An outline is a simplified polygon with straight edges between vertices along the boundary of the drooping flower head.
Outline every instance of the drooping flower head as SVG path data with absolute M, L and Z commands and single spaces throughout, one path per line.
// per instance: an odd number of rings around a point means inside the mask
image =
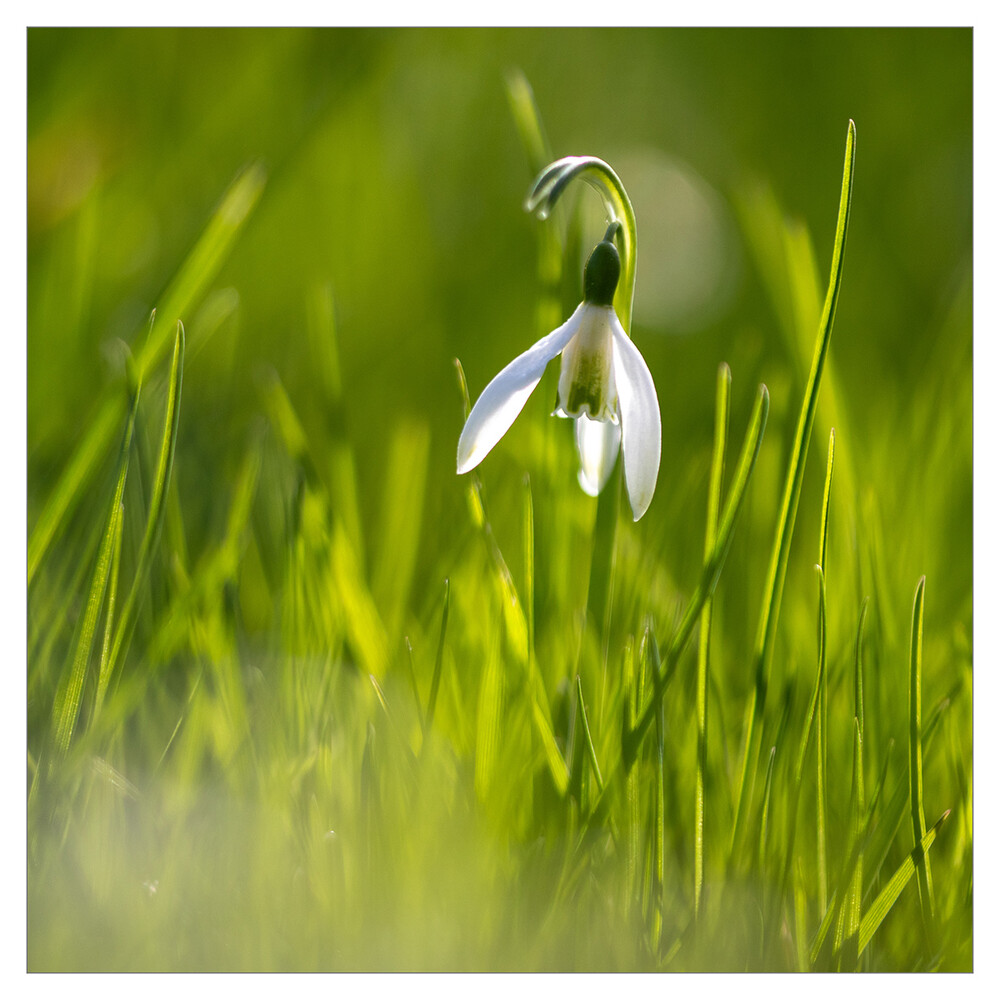
M 590 255 L 584 270 L 584 299 L 567 321 L 511 362 L 487 385 L 470 413 L 458 443 L 457 470 L 460 475 L 476 467 L 510 427 L 553 358 L 562 355 L 557 404 L 554 415 L 575 419 L 575 439 L 580 458 L 579 484 L 589 495 L 596 496 L 608 481 L 620 448 L 623 454 L 625 481 L 635 521 L 645 513 L 653 496 L 659 467 L 661 438 L 659 407 L 652 378 L 640 353 L 625 332 L 612 306 L 622 267 L 614 240 L 622 227 L 615 221 Z

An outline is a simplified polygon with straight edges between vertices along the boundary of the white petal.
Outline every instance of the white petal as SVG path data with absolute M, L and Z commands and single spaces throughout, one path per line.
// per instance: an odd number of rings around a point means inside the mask
M 644 514 L 650 503 L 655 489 L 661 452 L 661 425 L 657 396 L 651 375 L 640 353 L 615 318 L 613 325 L 615 374 L 622 430 L 622 445 L 626 485 L 633 514 L 636 521 Z
M 580 486 L 588 495 L 596 497 L 606 484 L 616 462 L 621 440 L 621 428 L 616 422 L 591 420 L 582 414 L 575 422 L 575 437 L 581 463 L 578 478 Z
M 457 472 L 461 474 L 469 471 L 480 463 L 509 428 L 539 381 L 547 364 L 563 350 L 575 334 L 583 305 L 581 305 L 564 324 L 537 342 L 527 351 L 515 359 L 493 378 L 479 397 L 467 420 L 460 437 L 457 454 Z

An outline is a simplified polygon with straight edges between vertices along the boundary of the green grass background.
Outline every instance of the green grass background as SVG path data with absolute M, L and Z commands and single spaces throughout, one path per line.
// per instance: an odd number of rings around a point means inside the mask
M 865 597 L 863 802 L 886 776 L 864 855 L 860 914 L 865 914 L 914 847 L 908 767 L 911 614 L 918 580 L 926 576 L 921 653 L 923 801 L 927 828 L 951 809 L 929 854 L 935 910 L 928 912 L 923 870 L 906 884 L 859 960 L 865 970 L 972 968 L 972 33 L 968 30 L 32 30 L 28 32 L 28 968 L 33 969 L 774 969 L 846 967 L 846 958 L 807 957 L 852 845 L 856 634 Z M 658 491 L 644 519 L 618 525 L 611 623 L 586 613 L 597 504 L 577 490 L 570 424 L 550 419 L 554 370 L 481 471 L 488 530 L 475 492 L 453 470 L 463 411 L 452 358 L 460 358 L 473 400 L 500 367 L 563 319 L 580 299 L 581 257 L 604 232 L 593 194 L 546 224 L 522 211 L 534 172 L 511 113 L 505 80 L 515 67 L 530 81 L 553 155 L 595 154 L 615 166 L 636 207 L 639 249 L 633 337 L 655 376 L 664 430 Z M 694 920 L 696 643 L 686 649 L 632 771 L 618 771 L 624 706 L 650 685 L 651 635 L 666 649 L 701 570 L 718 364 L 732 370 L 728 483 L 759 382 L 771 395 L 765 437 L 713 604 L 705 799 L 703 906 Z M 756 627 L 787 466 L 826 284 L 849 117 L 858 124 L 858 152 L 844 277 L 796 521 L 747 817 L 735 820 Z M 796 814 L 793 773 L 817 671 L 817 557 L 829 428 L 837 430 L 825 572 L 824 805 L 820 808 L 814 735 Z M 161 523 L 144 562 L 177 319 L 186 331 L 176 442 Z M 106 697 L 97 692 L 109 590 L 116 580 L 115 627 L 139 570 L 135 607 Z M 135 368 L 141 376 L 118 544 L 107 529 Z M 103 540 L 117 568 L 96 598 L 93 650 L 79 651 Z M 569 229 L 563 274 L 540 272 L 541 241 Z M 45 522 L 84 441 L 79 489 Z M 584 696 L 604 797 L 582 740 L 577 692 Z M 73 676 L 82 685 L 71 735 L 58 723 Z

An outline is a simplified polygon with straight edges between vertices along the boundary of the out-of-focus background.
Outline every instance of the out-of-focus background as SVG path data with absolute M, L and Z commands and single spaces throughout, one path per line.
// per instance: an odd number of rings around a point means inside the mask
M 496 371 L 539 337 L 539 231 L 547 226 L 522 209 L 534 174 L 511 112 L 507 82 L 521 72 L 533 90 L 552 155 L 595 154 L 616 168 L 636 208 L 639 248 L 633 336 L 657 381 L 664 450 L 657 492 L 637 536 L 676 581 L 694 581 L 700 562 L 716 368 L 726 360 L 733 374 L 733 438 L 738 442 L 759 381 L 771 390 L 771 414 L 744 526 L 733 549 L 723 648 L 750 648 L 768 547 L 811 352 L 832 249 L 848 119 L 857 122 L 857 167 L 843 285 L 802 501 L 808 526 L 796 534 L 786 591 L 786 616 L 811 643 L 815 625 L 813 562 L 827 434 L 836 425 L 838 465 L 830 573 L 853 599 L 830 603 L 831 631 L 852 636 L 869 569 L 885 596 L 876 627 L 892 648 L 905 652 L 914 585 L 926 573 L 927 704 L 952 689 L 951 662 L 970 655 L 972 597 L 972 30 L 340 29 L 334 30 L 31 30 L 28 34 L 28 532 L 32 530 L 101 403 L 123 380 L 126 342 L 138 354 L 149 316 L 241 169 L 266 172 L 262 195 L 219 270 L 182 316 L 189 336 L 174 475 L 191 564 L 222 535 L 245 454 L 274 421 L 272 386 L 281 384 L 316 455 L 345 440 L 353 455 L 363 561 L 384 565 L 374 527 L 413 488 L 420 499 L 410 593 L 393 615 L 427 622 L 466 522 L 466 482 L 455 475 L 455 448 L 463 417 L 452 358 L 461 358 L 473 400 Z M 294 477 L 275 483 L 265 458 L 263 497 L 253 507 L 253 580 L 236 597 L 242 629 L 254 642 L 277 632 L 280 607 L 270 604 Z M 482 470 L 496 501 L 496 533 L 505 552 L 520 546 L 517 492 L 545 400 L 534 401 Z M 341 396 L 335 407 L 308 331 L 318 288 L 332 295 Z M 583 194 L 580 243 L 568 265 L 559 310 L 567 316 L 580 297 L 580 261 L 605 228 L 595 197 Z M 56 677 L 47 674 L 29 694 L 29 751 L 41 753 Z M 60 535 L 42 580 L 73 578 L 73 551 Z M 417 487 L 391 461 L 408 443 L 427 452 Z M 858 534 L 877 540 L 878 565 L 858 568 Z M 779 635 L 777 670 L 801 648 Z M 571 469 L 569 425 L 555 428 Z M 152 409 L 146 435 L 156 443 L 160 410 Z M 29 619 L 42 613 L 38 592 L 29 591 Z M 728 723 L 736 747 L 739 710 Z
M 33 31 L 29 36 L 28 429 L 30 523 L 113 367 L 113 340 L 132 340 L 234 174 L 248 161 L 261 158 L 270 174 L 264 199 L 216 284 L 238 294 L 238 305 L 189 370 L 178 475 L 193 487 L 220 474 L 259 407 L 253 381 L 264 368 L 275 368 L 306 420 L 323 421 L 325 402 L 313 379 L 302 332 L 307 289 L 328 281 L 335 297 L 350 435 L 366 445 L 358 467 L 365 502 L 377 500 L 389 427 L 403 417 L 426 422 L 431 430 L 432 489 L 427 517 L 446 523 L 462 493 L 451 466 L 461 415 L 450 358 L 463 359 L 473 397 L 503 364 L 535 339 L 536 222 L 521 207 L 532 178 L 508 107 L 503 74 L 518 66 L 533 86 L 554 155 L 596 154 L 614 165 L 636 205 L 640 246 L 634 335 L 658 380 L 664 427 L 664 473 L 652 513 L 668 504 L 671 456 L 683 451 L 691 422 L 711 415 L 711 378 L 719 359 L 733 367 L 736 399 L 748 400 L 758 379 L 767 382 L 779 408 L 790 371 L 771 303 L 740 230 L 740 207 L 761 184 L 811 233 L 821 274 L 828 268 L 846 122 L 857 121 L 859 151 L 852 228 L 831 362 L 845 392 L 858 474 L 918 506 L 922 476 L 967 480 L 963 503 L 901 543 L 905 579 L 927 568 L 927 539 L 948 530 L 953 541 L 941 569 L 955 589 L 967 585 L 971 563 L 971 32 L 957 30 L 571 30 Z M 920 423 L 929 392 L 940 394 L 934 417 L 950 425 L 949 444 L 932 464 L 901 460 L 901 452 L 928 429 Z M 945 365 L 954 379 L 939 387 Z

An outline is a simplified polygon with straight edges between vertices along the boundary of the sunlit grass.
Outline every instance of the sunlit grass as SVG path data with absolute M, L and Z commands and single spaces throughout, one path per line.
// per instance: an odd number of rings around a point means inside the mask
M 776 392 L 731 358 L 717 357 L 686 381 L 654 366 L 667 438 L 687 413 L 698 415 L 683 465 L 661 467 L 656 505 L 634 525 L 617 474 L 597 503 L 579 491 L 567 423 L 551 420 L 552 371 L 508 439 L 469 477 L 439 477 L 484 372 L 458 363 L 447 442 L 434 439 L 431 420 L 395 410 L 392 384 L 383 392 L 390 430 L 381 449 L 348 416 L 356 391 L 342 359 L 347 332 L 326 281 L 302 283 L 300 357 L 326 407 L 322 426 L 274 368 L 256 377 L 255 423 L 199 428 L 227 457 L 197 477 L 184 452 L 198 355 L 225 320 L 188 322 L 267 196 L 259 166 L 237 177 L 97 404 L 34 513 L 28 532 L 28 968 L 35 970 L 948 970 L 971 968 L 971 651 L 966 647 L 971 603 L 935 613 L 935 576 L 900 581 L 893 554 L 923 516 L 869 471 L 878 464 L 847 418 L 866 405 L 848 373 L 828 361 L 839 288 L 849 289 L 856 232 L 845 255 L 856 137 L 851 123 L 836 217 L 838 164 L 817 164 L 815 183 L 829 188 L 833 268 L 824 303 L 809 234 L 763 194 L 745 197 L 742 235 L 784 334 L 790 372 Z M 539 233 L 538 333 L 561 311 L 578 221 Z M 512 75 L 511 102 L 529 159 L 523 188 L 548 152 L 529 88 Z M 934 447 L 934 394 L 914 405 L 923 434 L 905 460 L 919 464 Z M 928 472 L 924 505 L 939 511 L 959 502 Z M 944 524 L 930 566 L 946 562 Z

